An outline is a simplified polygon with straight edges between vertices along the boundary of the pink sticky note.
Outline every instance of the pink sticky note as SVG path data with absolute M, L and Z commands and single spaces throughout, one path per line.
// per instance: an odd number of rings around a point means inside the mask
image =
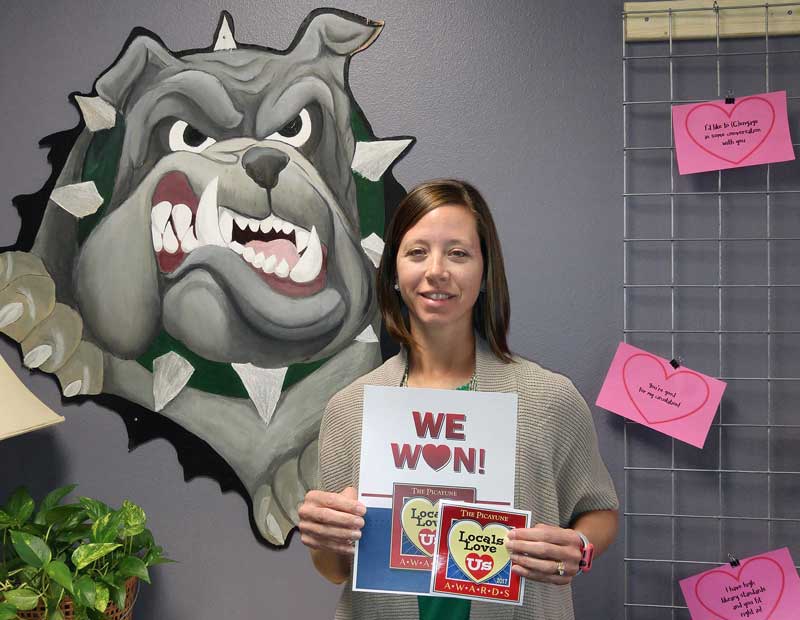
M 701 172 L 793 160 L 795 156 L 789 129 L 786 92 L 779 91 L 734 99 L 734 103 L 728 104 L 721 100 L 672 107 L 672 116 L 675 146 L 679 172 L 682 175 Z
M 702 448 L 727 383 L 681 366 L 675 370 L 667 360 L 623 342 L 619 345 L 596 402 L 596 405 L 697 447 Z
M 693 620 L 709 619 L 718 620 L 796 620 L 800 615 L 800 579 L 788 550 L 786 547 L 742 560 L 737 568 L 727 564 L 682 580 L 679 583 Z

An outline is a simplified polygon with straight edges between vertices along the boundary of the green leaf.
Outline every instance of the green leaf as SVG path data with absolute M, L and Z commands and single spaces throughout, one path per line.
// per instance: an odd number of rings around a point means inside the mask
M 0 530 L 8 529 L 9 527 L 13 527 L 17 525 L 17 523 L 13 517 L 6 512 L 0 509 Z
M 69 505 L 57 506 L 45 512 L 43 516 L 44 524 L 49 526 L 51 525 L 61 530 L 74 528 L 87 519 L 87 511 L 81 506 L 74 503 Z
M 65 620 L 63 615 L 60 609 L 56 609 L 51 612 L 50 616 L 50 620 Z
M 119 512 L 111 512 L 99 518 L 92 526 L 92 542 L 99 543 L 109 543 L 117 540 L 119 530 L 123 520 L 123 514 Z
M 63 498 L 75 489 L 77 485 L 73 484 L 60 487 L 52 491 L 44 498 L 40 504 L 39 509 L 34 520 L 37 523 L 44 523 L 44 515 L 50 510 L 58 505 Z
M 121 510 L 124 517 L 123 534 L 126 537 L 138 535 L 145 531 L 146 515 L 142 508 L 128 500 L 124 500 Z
M 95 602 L 94 607 L 97 611 L 101 612 L 105 612 L 108 605 L 109 599 L 109 590 L 105 585 L 100 583 L 95 583 Z
M 88 541 L 91 536 L 91 526 L 82 524 L 73 527 L 67 530 L 60 530 L 54 539 L 61 543 L 65 543 L 69 546 L 76 542 Z
M 57 560 L 52 560 L 46 567 L 45 571 L 50 578 L 58 584 L 70 592 L 72 592 L 73 588 L 72 576 L 71 572 L 65 563 Z
M 19 487 L 12 495 L 4 507 L 5 512 L 15 519 L 19 525 L 24 524 L 30 517 L 33 513 L 35 506 L 33 498 L 25 487 Z
M 143 560 L 135 556 L 125 556 L 119 563 L 117 571 L 120 576 L 125 578 L 135 576 L 141 579 L 147 583 L 150 583 L 149 573 Z
M 136 535 L 132 539 L 132 551 L 137 552 L 143 549 L 150 549 L 155 546 L 155 542 L 152 533 L 149 529 L 145 528 L 142 532 Z
M 17 608 L 9 603 L 3 602 L 5 603 L 0 603 L 0 620 L 17 620 Z
M 96 599 L 96 593 L 95 582 L 87 575 L 81 575 L 74 583 L 74 595 L 76 599 L 82 606 L 89 607 L 94 607 Z
M 125 609 L 126 597 L 126 590 L 124 586 L 121 587 L 117 586 L 111 589 L 113 601 L 117 608 L 121 610 Z
M 92 543 L 79 546 L 72 554 L 71 558 L 74 566 L 79 570 L 87 566 L 91 563 L 107 555 L 123 545 L 116 543 Z
M 78 500 L 80 504 L 86 511 L 90 518 L 94 521 L 113 511 L 109 506 L 102 502 L 91 498 L 81 497 Z
M 24 587 L 3 592 L 6 601 L 15 607 L 19 610 L 29 610 L 34 608 L 37 606 L 39 599 L 39 595 L 31 589 L 25 588 Z
M 28 564 L 37 568 L 41 568 L 49 562 L 52 556 L 51 551 L 47 544 L 40 538 L 31 534 L 13 530 L 10 532 L 13 546 L 20 558 Z

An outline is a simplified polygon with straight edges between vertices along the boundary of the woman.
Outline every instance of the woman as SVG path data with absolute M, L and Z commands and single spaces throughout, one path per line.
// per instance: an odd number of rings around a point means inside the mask
M 542 620 L 572 620 L 571 581 L 580 571 L 585 539 L 594 545 L 595 557 L 611 544 L 617 529 L 617 499 L 608 473 L 599 455 L 595 431 L 587 405 L 569 379 L 511 354 L 506 341 L 509 319 L 509 296 L 499 240 L 488 206 L 473 186 L 457 180 L 436 180 L 417 186 L 400 204 L 388 228 L 386 244 L 378 273 L 378 301 L 387 332 L 402 344 L 401 353 L 338 393 L 328 404 L 320 432 L 320 473 L 322 490 L 309 492 L 299 510 L 301 539 L 310 548 L 317 571 L 336 584 L 350 579 L 354 541 L 359 539 L 366 507 L 357 501 L 363 385 L 378 385 L 518 392 L 518 412 L 515 507 L 532 511 L 532 528 L 514 530 L 506 539 L 514 571 L 528 580 L 522 608 L 456 599 L 353 592 L 347 584 L 337 609 L 336 619 L 397 618 L 450 619 L 519 618 Z

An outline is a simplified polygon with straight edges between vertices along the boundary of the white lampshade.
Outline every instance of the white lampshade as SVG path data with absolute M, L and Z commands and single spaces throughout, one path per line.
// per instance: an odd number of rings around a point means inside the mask
M 63 417 L 55 413 L 37 398 L 20 380 L 0 355 L 0 440 L 46 427 L 64 421 Z

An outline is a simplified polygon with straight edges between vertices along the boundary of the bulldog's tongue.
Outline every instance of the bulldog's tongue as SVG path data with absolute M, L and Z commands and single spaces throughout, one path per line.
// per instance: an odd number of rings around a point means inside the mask
M 252 248 L 256 255 L 263 254 L 265 260 L 271 256 L 275 256 L 274 266 L 280 264 L 282 260 L 285 260 L 290 270 L 296 265 L 300 258 L 297 252 L 296 247 L 292 242 L 286 239 L 277 239 L 267 242 L 256 240 L 247 242 L 245 246 Z

